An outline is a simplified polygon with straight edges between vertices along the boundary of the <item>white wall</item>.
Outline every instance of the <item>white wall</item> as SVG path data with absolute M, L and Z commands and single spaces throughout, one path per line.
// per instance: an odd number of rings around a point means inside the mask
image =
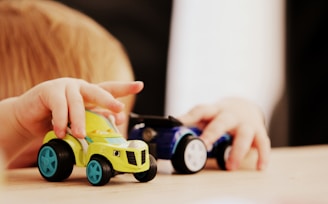
M 253 100 L 262 107 L 268 119 L 270 118 L 272 109 L 281 93 L 284 85 L 284 33 L 284 0 L 174 0 L 173 17 L 169 55 L 168 70 L 168 83 L 166 97 L 166 114 L 178 115 L 185 112 L 198 103 L 212 102 L 228 96 L 241 96 Z

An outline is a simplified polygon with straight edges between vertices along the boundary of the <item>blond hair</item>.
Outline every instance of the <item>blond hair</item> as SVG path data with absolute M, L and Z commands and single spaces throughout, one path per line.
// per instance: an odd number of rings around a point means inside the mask
M 0 6 L 0 99 L 19 95 L 40 82 L 60 77 L 70 77 L 81 78 L 93 83 L 108 80 L 133 80 L 132 70 L 128 59 L 120 43 L 103 28 L 96 23 L 91 19 L 83 14 L 57 2 L 42 0 L 1 0 Z

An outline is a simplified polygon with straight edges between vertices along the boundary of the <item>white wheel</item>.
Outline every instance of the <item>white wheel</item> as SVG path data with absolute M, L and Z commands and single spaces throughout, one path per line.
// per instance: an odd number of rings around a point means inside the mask
M 207 150 L 204 143 L 197 137 L 195 136 L 187 136 L 181 140 L 178 146 L 176 151 L 171 159 L 173 166 L 178 173 L 195 173 L 203 169 L 206 163 L 207 157 Z
M 186 147 L 184 157 L 185 157 L 185 161 L 187 168 L 194 172 L 196 172 L 202 169 L 204 166 L 206 162 L 207 158 L 207 152 L 206 148 L 204 144 L 201 140 L 191 140 Z

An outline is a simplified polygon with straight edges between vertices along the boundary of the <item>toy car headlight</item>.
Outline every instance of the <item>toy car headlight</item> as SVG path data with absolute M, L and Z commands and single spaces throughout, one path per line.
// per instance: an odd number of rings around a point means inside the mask
M 113 153 L 114 156 L 120 157 L 120 151 L 116 150 L 114 150 Z
M 157 134 L 157 133 L 154 129 L 150 128 L 145 128 L 143 131 L 142 135 L 143 139 L 145 142 L 149 142 L 155 138 Z
M 130 148 L 141 148 L 143 146 L 140 140 L 131 140 L 128 146 Z

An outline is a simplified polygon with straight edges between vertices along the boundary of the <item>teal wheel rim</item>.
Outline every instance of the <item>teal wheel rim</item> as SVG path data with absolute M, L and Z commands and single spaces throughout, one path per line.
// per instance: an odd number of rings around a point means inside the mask
M 98 161 L 94 160 L 92 160 L 88 163 L 87 168 L 87 176 L 90 183 L 96 185 L 101 181 L 102 175 L 102 169 L 101 165 Z
M 51 177 L 55 174 L 58 167 L 58 159 L 55 151 L 52 147 L 48 146 L 44 146 L 40 151 L 38 158 L 38 166 L 42 174 L 46 177 Z

